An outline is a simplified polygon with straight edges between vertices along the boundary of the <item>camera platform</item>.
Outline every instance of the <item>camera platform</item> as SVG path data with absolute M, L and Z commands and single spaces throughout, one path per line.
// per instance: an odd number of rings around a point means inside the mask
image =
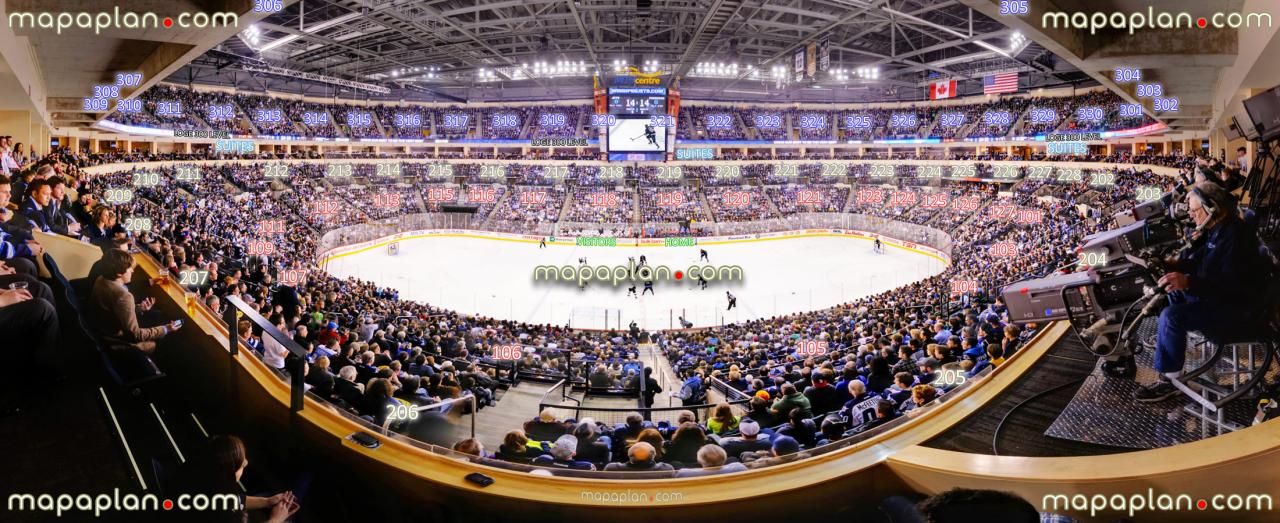
M 1157 382 L 1158 374 L 1153 370 L 1154 356 L 1153 343 L 1157 318 L 1148 318 L 1136 331 L 1146 349 L 1136 356 L 1137 374 L 1133 379 L 1111 377 L 1103 372 L 1101 359 L 1070 402 L 1045 432 L 1048 436 L 1081 442 L 1137 449 L 1160 448 L 1204 439 L 1228 430 L 1249 425 L 1255 412 L 1255 402 L 1252 394 L 1244 394 L 1224 404 L 1216 411 L 1203 416 L 1201 406 L 1183 393 L 1160 403 L 1142 403 L 1134 400 L 1134 393 L 1140 386 Z M 1215 373 L 1220 387 L 1231 387 L 1231 369 L 1244 367 L 1252 361 L 1262 361 L 1262 355 L 1257 347 L 1233 352 L 1237 360 L 1233 363 L 1229 355 L 1219 358 L 1211 367 L 1222 371 Z M 1214 356 L 1217 349 L 1200 335 L 1193 333 L 1189 335 L 1185 369 L 1195 369 L 1205 366 Z M 1280 365 L 1272 363 L 1267 371 L 1265 382 L 1272 383 L 1280 374 Z M 1202 379 L 1214 370 L 1201 375 Z

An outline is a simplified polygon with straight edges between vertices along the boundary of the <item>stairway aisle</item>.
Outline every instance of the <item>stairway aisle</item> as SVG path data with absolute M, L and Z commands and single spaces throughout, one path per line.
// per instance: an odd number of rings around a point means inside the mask
M 653 377 L 658 381 L 663 390 L 655 397 L 654 408 L 677 406 L 681 403 L 672 397 L 682 382 L 677 376 L 669 362 L 656 344 L 648 343 L 639 345 L 639 356 L 646 366 L 654 368 Z

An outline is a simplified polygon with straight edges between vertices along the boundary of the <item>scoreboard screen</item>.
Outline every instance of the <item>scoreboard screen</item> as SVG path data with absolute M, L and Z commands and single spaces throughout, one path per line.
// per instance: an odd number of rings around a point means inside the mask
M 667 110 L 667 89 L 663 87 L 610 87 L 608 94 L 608 110 L 611 115 L 665 115 Z

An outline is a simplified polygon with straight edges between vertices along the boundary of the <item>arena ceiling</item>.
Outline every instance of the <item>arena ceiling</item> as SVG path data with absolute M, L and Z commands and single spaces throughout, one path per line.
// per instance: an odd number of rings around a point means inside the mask
M 613 72 L 621 62 L 644 69 L 655 62 L 658 72 L 681 79 L 681 95 L 690 99 L 829 101 L 921 100 L 930 81 L 957 78 L 961 94 L 980 93 L 982 74 L 1020 70 L 1025 87 L 1094 83 L 1093 78 L 1029 39 L 1014 47 L 1017 31 L 958 0 L 395 0 L 303 0 L 239 33 L 168 77 L 173 82 L 344 97 L 456 101 L 590 97 L 592 71 Z M 771 69 L 788 66 L 796 50 L 830 35 L 831 68 L 844 73 L 820 74 L 815 81 L 779 82 Z M 298 78 L 298 72 L 387 87 L 388 94 Z M 699 64 L 715 64 L 714 77 L 699 74 Z M 561 74 L 546 72 L 560 63 Z

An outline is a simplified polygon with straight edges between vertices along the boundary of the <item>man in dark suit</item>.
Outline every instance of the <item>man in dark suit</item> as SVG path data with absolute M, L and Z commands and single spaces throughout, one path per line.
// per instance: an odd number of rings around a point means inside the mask
M 66 198 L 66 181 L 61 177 L 55 176 L 48 179 L 45 183 L 50 189 L 50 198 L 43 210 L 48 225 L 53 232 L 64 235 L 78 237 L 81 229 L 81 224 L 74 219 L 70 212 L 70 205 Z
M 134 298 L 126 286 L 132 279 L 135 263 L 130 253 L 112 249 L 104 254 L 103 274 L 94 283 L 88 310 L 91 324 L 104 343 L 111 349 L 138 349 L 150 354 L 156 350 L 155 341 L 178 329 L 181 324 L 177 321 L 161 326 L 145 328 L 139 326 Z M 154 300 L 149 299 L 142 302 L 141 307 L 144 312 L 154 304 Z
M 363 392 L 356 384 L 354 380 L 358 377 L 354 366 L 347 366 L 339 369 L 338 376 L 334 383 L 334 396 L 342 400 L 350 407 L 355 408 L 359 406 L 363 400 Z
M 372 352 L 365 352 L 360 355 L 359 360 L 355 367 L 357 372 L 357 378 L 355 382 L 365 384 L 376 375 L 378 370 L 373 364 L 374 360 L 374 356 Z
M 48 184 L 47 180 L 37 179 L 32 181 L 28 187 L 31 197 L 24 201 L 19 211 L 23 225 L 29 229 L 49 233 L 53 232 L 52 227 L 48 222 L 48 218 L 45 209 L 50 203 L 52 199 L 52 189 Z
M 335 388 L 335 377 L 329 370 L 329 359 L 325 356 L 318 356 L 309 368 L 305 378 L 305 382 L 313 387 L 312 391 L 324 398 L 330 398 Z

